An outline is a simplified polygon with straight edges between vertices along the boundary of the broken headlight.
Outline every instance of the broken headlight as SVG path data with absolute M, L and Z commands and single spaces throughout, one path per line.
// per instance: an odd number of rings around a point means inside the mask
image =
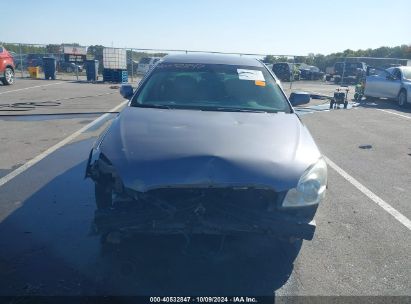
M 303 174 L 299 180 L 297 187 L 289 190 L 286 195 L 283 202 L 282 207 L 301 207 L 309 205 L 314 205 L 320 203 L 324 197 L 327 184 L 327 166 L 325 161 L 322 157 L 316 163 L 308 168 Z

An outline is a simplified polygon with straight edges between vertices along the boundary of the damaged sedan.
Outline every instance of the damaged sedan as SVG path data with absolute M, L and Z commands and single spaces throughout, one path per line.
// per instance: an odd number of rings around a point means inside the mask
M 130 85 L 124 85 L 121 89 L 122 96 L 130 100 L 129 105 L 115 118 L 111 125 L 99 138 L 90 152 L 86 173 L 95 183 L 96 209 L 96 220 L 107 229 L 116 229 L 148 234 L 206 234 L 227 235 L 239 233 L 259 233 L 287 239 L 312 239 L 315 229 L 314 215 L 325 194 L 327 183 L 327 166 L 309 132 L 295 113 L 275 76 L 263 63 L 256 59 L 223 55 L 184 54 L 166 56 L 144 77 L 135 92 Z

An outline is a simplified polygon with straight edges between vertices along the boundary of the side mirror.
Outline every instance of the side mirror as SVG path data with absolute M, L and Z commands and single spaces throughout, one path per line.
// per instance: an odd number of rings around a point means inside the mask
M 292 105 L 295 106 L 293 105 L 305 104 L 310 102 L 310 94 L 306 92 L 292 92 L 289 99 Z
M 126 99 L 130 99 L 132 97 L 134 92 L 132 86 L 129 84 L 125 84 L 120 87 L 120 94 Z

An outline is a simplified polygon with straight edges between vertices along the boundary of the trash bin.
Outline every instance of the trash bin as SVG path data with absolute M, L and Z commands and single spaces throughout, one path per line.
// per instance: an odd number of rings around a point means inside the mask
M 28 67 L 28 71 L 31 78 L 38 78 L 39 76 L 39 67 L 37 66 L 35 67 Z
M 43 57 L 43 68 L 46 81 L 47 80 L 51 78 L 51 79 L 55 80 L 56 78 L 56 59 L 52 57 Z
M 85 64 L 86 66 L 86 71 L 87 81 L 97 81 L 98 70 L 99 66 L 99 61 L 97 60 L 86 60 Z

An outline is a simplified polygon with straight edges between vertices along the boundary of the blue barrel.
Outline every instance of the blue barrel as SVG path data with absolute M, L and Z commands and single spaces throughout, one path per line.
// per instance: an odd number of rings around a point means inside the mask
M 51 79 L 56 79 L 56 59 L 52 57 L 43 57 L 43 69 L 45 77 L 46 80 Z
M 86 60 L 85 64 L 86 68 L 86 71 L 87 81 L 97 81 L 98 71 L 99 65 L 99 61 L 97 60 Z

